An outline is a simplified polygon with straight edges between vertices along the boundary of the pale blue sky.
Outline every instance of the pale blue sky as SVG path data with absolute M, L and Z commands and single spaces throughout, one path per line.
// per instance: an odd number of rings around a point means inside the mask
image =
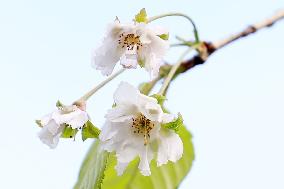
M 80 165 L 92 141 L 84 142 L 67 140 L 61 141 L 57 149 L 51 150 L 40 142 L 36 135 L 39 129 L 34 123 L 35 119 L 53 110 L 55 102 L 59 99 L 67 105 L 104 78 L 90 66 L 91 53 L 102 37 L 106 24 L 117 16 L 124 21 L 129 21 L 138 10 L 145 7 L 150 16 L 171 11 L 177 11 L 189 14 L 195 21 L 200 31 L 200 38 L 206 40 L 216 40 L 235 32 L 270 15 L 280 8 L 284 8 L 284 0 L 251 0 L 227 1 L 223 0 L 207 1 L 203 0 L 153 1 L 114 1 L 106 0 L 102 1 L 88 0 L 83 1 L 67 0 L 24 0 L 0 0 L 0 43 L 1 127 L 2 134 L 0 140 L 1 153 L 0 160 L 0 188 L 59 189 L 71 188 L 76 181 Z M 231 189 L 269 188 L 283 189 L 284 161 L 284 136 L 284 97 L 284 63 L 283 58 L 284 46 L 284 20 L 268 30 L 264 30 L 255 35 L 235 43 L 221 50 L 212 56 L 205 65 L 198 67 L 178 78 L 171 86 L 167 104 L 172 112 L 181 112 L 189 129 L 193 134 L 193 140 L 196 151 L 196 158 L 191 172 L 184 181 L 180 188 L 202 189 L 206 188 Z M 148 74 L 140 69 L 124 74 L 93 97 L 88 106 L 91 117 L 97 125 L 102 125 L 104 113 L 112 105 L 112 94 L 119 81 L 127 80 L 136 85 L 142 81 L 148 80 Z M 176 34 L 187 37 L 190 30 L 186 21 L 178 18 L 171 18 L 158 22 L 170 29 L 172 38 Z M 169 53 L 167 60 L 173 61 L 178 58 L 174 55 L 182 49 L 177 49 Z

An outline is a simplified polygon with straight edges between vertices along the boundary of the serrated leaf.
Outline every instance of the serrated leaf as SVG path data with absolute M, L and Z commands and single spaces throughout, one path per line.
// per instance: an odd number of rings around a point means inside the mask
M 99 142 L 98 140 L 93 143 L 81 167 L 78 180 L 75 186 L 74 185 L 74 189 L 101 189 L 101 184 L 104 177 L 104 174 L 109 155 L 109 153 L 105 152 L 100 152 Z
M 162 127 L 166 127 L 165 128 L 173 130 L 177 132 L 179 129 L 183 124 L 183 118 L 181 114 L 179 112 L 178 117 L 179 118 L 177 118 L 173 121 L 168 123 L 162 124 Z
M 102 161 L 103 158 L 97 158 L 105 155 L 102 153 L 98 153 L 98 141 L 96 141 L 89 151 L 81 169 L 79 178 L 77 183 L 74 189 L 126 189 L 157 189 L 161 188 L 166 189 L 176 189 L 181 182 L 190 170 L 194 156 L 193 146 L 191 140 L 191 135 L 184 125 L 180 127 L 178 133 L 181 138 L 183 142 L 184 148 L 184 153 L 182 158 L 178 162 L 174 163 L 171 162 L 167 164 L 160 167 L 156 167 L 156 161 L 153 160 L 151 163 L 151 176 L 146 177 L 141 175 L 139 170 L 137 166 L 139 161 L 138 159 L 132 161 L 125 171 L 125 172 L 122 176 L 118 176 L 114 168 L 116 164 L 116 159 L 114 155 L 110 155 L 106 164 L 106 160 Z
M 169 33 L 164 34 L 158 35 L 161 39 L 166 40 L 170 39 L 169 38 Z
M 78 129 L 72 129 L 72 127 L 71 127 L 67 125 L 66 125 L 61 135 L 61 138 L 74 138 L 78 131 Z
M 147 21 L 147 16 L 146 9 L 144 8 L 142 9 L 141 9 L 139 13 L 135 16 L 135 21 L 139 23 L 146 23 Z
M 89 138 L 98 138 L 98 137 L 100 133 L 100 129 L 99 129 L 96 127 L 88 120 L 85 124 L 82 129 L 82 140 L 84 141 Z

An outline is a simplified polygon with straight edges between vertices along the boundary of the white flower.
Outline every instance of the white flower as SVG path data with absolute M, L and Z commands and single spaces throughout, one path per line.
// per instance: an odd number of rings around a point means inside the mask
M 128 83 L 122 82 L 119 86 L 114 95 L 114 98 L 116 106 L 108 111 L 105 124 L 100 135 L 101 145 L 103 149 L 109 152 L 115 151 L 117 158 L 117 164 L 116 168 L 118 175 L 122 174 L 130 161 L 134 160 L 138 155 L 140 158 L 139 169 L 144 176 L 150 175 L 151 173 L 149 164 L 154 157 L 157 157 L 157 165 L 160 166 L 167 163 L 169 160 L 175 162 L 181 158 L 183 153 L 183 145 L 181 139 L 174 131 L 161 127 L 161 123 L 167 123 L 173 121 L 174 116 L 170 114 L 164 113 L 160 105 L 158 104 L 156 99 L 142 94 L 135 88 Z
M 125 68 L 136 68 L 138 64 L 142 65 L 150 74 L 151 78 L 157 76 L 163 58 L 169 46 L 168 42 L 160 38 L 159 35 L 166 34 L 167 32 L 160 28 L 155 28 L 148 25 L 149 24 L 141 23 L 121 24 L 117 19 L 113 23 L 109 24 L 106 34 L 102 42 L 101 46 L 95 50 L 92 61 L 92 65 L 97 69 L 101 71 L 103 75 L 110 75 L 115 67 L 116 63 L 120 61 L 121 65 Z
M 61 108 L 60 108 L 49 114 L 45 116 L 40 120 L 40 124 L 42 127 L 41 131 L 37 134 L 42 142 L 47 145 L 51 148 L 55 148 L 57 145 L 59 141 L 59 139 L 65 126 L 67 125 L 75 129 L 82 127 L 89 119 L 88 114 L 84 111 L 83 111 L 73 104 L 72 106 L 68 106 Z

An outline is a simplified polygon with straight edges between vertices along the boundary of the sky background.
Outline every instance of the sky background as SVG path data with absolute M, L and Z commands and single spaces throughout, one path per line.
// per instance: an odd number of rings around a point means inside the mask
M 91 68 L 90 64 L 92 51 L 97 45 L 104 34 L 105 26 L 117 16 L 123 21 L 130 21 L 141 8 L 145 7 L 150 16 L 171 11 L 176 11 L 188 14 L 195 20 L 202 40 L 215 41 L 239 31 L 249 24 L 262 20 L 284 6 L 284 0 L 245 0 L 233 1 L 217 0 L 213 1 L 197 0 L 162 1 L 158 0 L 132 1 L 128 0 L 114 1 L 106 0 L 102 1 L 88 0 L 81 1 L 69 0 L 24 0 L 0 0 L 0 97 L 1 101 L 0 116 L 1 120 L 0 155 L 0 188 L 11 189 L 25 188 L 34 189 L 70 189 L 76 181 L 80 166 L 92 140 L 81 142 L 79 137 L 75 142 L 63 139 L 55 150 L 51 150 L 40 142 L 36 135 L 39 129 L 33 121 L 53 110 L 58 99 L 66 104 L 71 103 L 96 84 L 104 79 L 99 72 Z M 181 185 L 180 189 L 202 189 L 206 188 L 231 189 L 269 188 L 284 189 L 284 160 L 284 114 L 284 57 L 284 20 L 267 30 L 263 30 L 256 34 L 228 46 L 212 55 L 205 65 L 199 66 L 183 75 L 173 82 L 169 91 L 167 106 L 172 112 L 181 112 L 188 128 L 192 132 L 196 156 L 192 170 Z M 125 73 L 94 96 L 88 103 L 88 110 L 94 123 L 100 126 L 104 121 L 103 117 L 106 111 L 112 104 L 112 95 L 120 80 L 126 80 L 135 85 L 149 79 L 148 74 L 141 69 Z M 182 18 L 168 18 L 155 23 L 168 27 L 171 33 L 171 41 L 177 35 L 192 39 L 190 24 Z M 181 53 L 183 49 L 173 49 L 165 58 L 170 62 L 177 60 L 177 53 Z

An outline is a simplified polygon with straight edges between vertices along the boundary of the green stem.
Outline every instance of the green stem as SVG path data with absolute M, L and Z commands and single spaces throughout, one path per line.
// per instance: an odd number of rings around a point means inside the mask
M 185 43 L 173 43 L 175 44 L 170 44 L 170 47 L 178 47 L 185 46 L 189 47 L 189 45 Z
M 190 48 L 186 50 L 181 56 L 175 65 L 173 65 L 169 73 L 164 81 L 164 82 L 158 94 L 163 95 L 165 92 L 167 88 L 174 76 L 177 70 L 181 64 L 186 55 L 193 49 L 191 48 Z
M 125 70 L 124 68 L 120 70 L 113 74 L 103 81 L 96 86 L 92 89 L 89 91 L 84 95 L 76 101 L 74 102 L 85 102 L 94 94 L 100 89 L 104 86 L 109 82 L 125 71 L 126 69 Z
M 148 95 L 157 83 L 160 79 L 161 80 L 162 77 L 159 75 L 158 77 L 149 82 L 143 83 L 141 84 L 139 88 L 140 88 L 140 92 L 143 94 Z
M 190 21 L 193 27 L 193 30 L 196 44 L 197 43 L 199 43 L 199 38 L 197 28 L 194 22 L 188 15 L 181 13 L 175 12 L 171 12 L 173 13 L 168 13 L 155 16 L 151 17 L 148 19 L 147 23 L 149 23 L 158 19 L 171 16 L 180 16 L 185 18 Z

